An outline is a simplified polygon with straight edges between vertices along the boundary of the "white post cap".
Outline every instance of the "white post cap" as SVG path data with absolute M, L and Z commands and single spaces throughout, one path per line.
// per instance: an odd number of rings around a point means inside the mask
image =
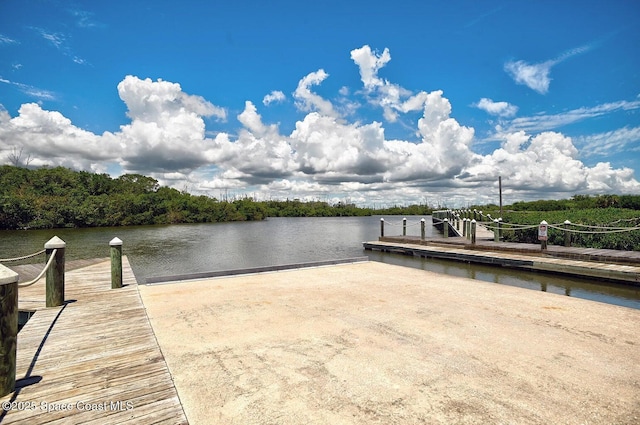
M 4 285 L 13 283 L 18 282 L 19 277 L 17 273 L 10 269 L 2 265 L 0 265 L 0 285 Z
M 123 245 L 123 241 L 120 239 L 116 237 L 114 237 L 109 243 L 110 246 L 121 246 Z
M 49 241 L 45 243 L 44 248 L 47 249 L 54 249 L 65 248 L 66 244 L 63 240 L 56 236 L 53 236 Z

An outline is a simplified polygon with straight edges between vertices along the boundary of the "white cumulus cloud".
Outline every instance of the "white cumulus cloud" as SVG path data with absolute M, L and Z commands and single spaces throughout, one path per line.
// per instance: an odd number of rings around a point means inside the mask
M 504 69 L 514 80 L 518 84 L 524 85 L 541 94 L 545 94 L 548 92 L 551 80 L 550 73 L 552 67 L 572 57 L 586 52 L 591 49 L 591 45 L 585 45 L 566 51 L 556 58 L 539 63 L 531 64 L 521 60 L 515 61 L 509 61 L 504 64 Z
M 300 80 L 294 93 L 294 97 L 296 100 L 296 105 L 300 110 L 305 112 L 316 111 L 328 116 L 337 117 L 338 115 L 331 102 L 323 98 L 319 95 L 311 91 L 310 87 L 314 85 L 318 85 L 329 76 L 323 69 L 318 70 L 309 74 Z
M 383 115 L 386 120 L 390 122 L 394 122 L 398 119 L 399 113 L 406 113 L 412 111 L 421 111 L 427 96 L 427 92 L 420 92 L 414 95 L 411 91 L 389 81 L 382 79 L 378 76 L 378 71 L 390 61 L 391 57 L 388 49 L 384 49 L 383 53 L 379 54 L 375 52 L 367 45 L 351 51 L 351 59 L 358 65 L 362 82 L 369 98 L 370 103 L 377 105 L 383 109 Z
M 285 94 L 281 91 L 273 91 L 267 95 L 263 97 L 263 103 L 264 105 L 268 105 L 272 103 L 278 103 L 283 102 L 286 98 Z
M 537 64 L 530 64 L 521 60 L 519 61 L 509 61 L 504 66 L 505 71 L 512 77 L 517 84 L 525 85 L 535 91 L 541 94 L 547 94 L 551 80 L 549 76 L 551 68 L 554 64 L 552 61 L 548 61 Z
M 511 117 L 515 115 L 518 111 L 518 107 L 507 102 L 501 101 L 495 102 L 491 99 L 487 98 L 483 98 L 478 102 L 474 106 L 492 115 L 503 117 Z
M 498 175 L 512 198 L 543 197 L 547 195 L 612 192 L 640 193 L 640 185 L 631 168 L 616 168 L 606 161 L 590 167 L 581 161 L 577 146 L 594 156 L 608 150 L 633 149 L 638 139 L 638 128 L 631 127 L 574 140 L 559 132 L 540 130 L 548 122 L 563 123 L 600 116 L 615 111 L 640 109 L 639 101 L 614 102 L 554 115 L 506 119 L 515 113 L 515 106 L 482 98 L 476 106 L 501 118 L 503 126 L 495 136 L 501 142 L 500 147 L 487 154 L 474 153 L 475 130 L 456 121 L 450 101 L 441 90 L 411 92 L 394 83 L 378 78 L 378 71 L 391 59 L 388 50 L 379 55 L 366 46 L 351 53 L 360 69 L 363 89 L 354 91 L 382 109 L 382 115 L 392 117 L 420 110 L 421 115 L 413 127 L 420 140 L 414 141 L 387 138 L 383 122 L 347 122 L 348 115 L 338 113 L 331 102 L 312 91 L 329 76 L 323 69 L 301 76 L 294 93 L 294 99 L 301 114 L 290 134 L 282 134 L 277 124 L 265 122 L 256 104 L 247 100 L 241 113 L 229 118 L 226 110 L 197 95 L 185 93 L 178 83 L 127 76 L 118 85 L 118 92 L 127 109 L 128 122 L 115 131 L 96 134 L 79 128 L 58 111 L 49 111 L 34 103 L 23 104 L 14 118 L 0 106 L 0 162 L 9 163 L 12 152 L 21 151 L 31 159 L 30 165 L 59 165 L 102 172 L 113 164 L 124 172 L 136 172 L 158 178 L 161 183 L 202 193 L 253 193 L 305 199 L 344 199 L 377 204 L 424 202 L 439 203 L 441 199 L 464 203 L 492 201 Z M 228 119 L 239 125 L 235 133 L 227 133 L 215 127 Z M 338 97 L 343 112 L 352 92 L 342 87 Z M 263 99 L 264 106 L 282 97 L 276 91 Z

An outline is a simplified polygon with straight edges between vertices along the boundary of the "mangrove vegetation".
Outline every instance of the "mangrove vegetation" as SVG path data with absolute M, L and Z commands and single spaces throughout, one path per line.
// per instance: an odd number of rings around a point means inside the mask
M 73 170 L 63 167 L 30 169 L 6 165 L 0 167 L 0 229 L 32 229 L 74 227 L 94 227 L 260 220 L 270 217 L 353 216 L 379 214 L 415 214 L 426 215 L 432 213 L 428 207 L 420 205 L 375 210 L 359 207 L 349 202 L 330 203 L 321 201 L 305 202 L 299 200 L 269 201 L 256 201 L 248 196 L 222 200 L 204 195 L 194 195 L 172 188 L 160 186 L 156 179 L 138 174 L 126 174 L 114 179 L 108 175 Z

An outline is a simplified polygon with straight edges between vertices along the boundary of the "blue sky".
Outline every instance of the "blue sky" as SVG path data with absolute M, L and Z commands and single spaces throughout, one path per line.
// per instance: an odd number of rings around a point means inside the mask
M 0 15 L 0 163 L 59 166 L 116 174 L 135 172 L 153 176 L 162 183 L 194 193 L 248 195 L 263 199 L 301 198 L 374 204 L 426 202 L 462 206 L 468 203 L 497 201 L 497 175 L 502 175 L 505 200 L 569 198 L 575 194 L 640 193 L 640 25 L 640 4 L 635 1 L 398 1 L 383 5 L 365 1 L 326 1 L 319 3 L 292 1 L 248 1 L 222 2 L 1 0 Z

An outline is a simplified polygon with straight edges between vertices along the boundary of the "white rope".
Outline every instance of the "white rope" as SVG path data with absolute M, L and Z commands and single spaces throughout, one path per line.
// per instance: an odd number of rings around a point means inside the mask
M 32 281 L 23 283 L 18 285 L 18 288 L 31 286 L 41 279 L 52 263 L 56 255 L 58 249 L 54 249 L 52 252 L 50 257 L 44 268 L 38 276 L 33 280 Z
M 619 233 L 628 232 L 636 230 L 640 230 L 640 227 L 628 228 L 618 228 L 614 230 L 596 231 L 585 231 L 569 229 L 565 229 L 564 227 L 559 227 L 555 225 L 548 225 L 548 227 L 554 228 L 563 231 L 567 231 L 572 233 L 589 234 L 598 234 Z
M 397 226 L 401 226 L 404 224 L 401 222 L 390 222 L 385 220 L 384 223 L 386 225 Z M 407 227 L 418 225 L 422 222 L 420 221 L 413 223 L 407 223 Z
M 42 250 L 33 254 L 28 255 L 21 257 L 5 259 L 0 259 L 0 262 L 9 262 L 18 261 L 29 258 L 34 257 L 41 254 L 45 252 L 47 250 Z
M 600 229 L 617 230 L 639 229 L 640 229 L 640 227 L 632 227 L 634 228 L 628 227 L 609 227 L 605 226 L 587 225 L 579 224 L 575 223 L 571 223 L 571 225 L 579 227 L 584 227 Z
M 601 229 L 599 230 L 590 230 L 590 231 L 565 228 L 565 223 L 558 223 L 554 224 L 549 224 L 546 226 L 562 231 L 567 231 L 572 233 L 589 234 L 603 234 L 628 232 L 640 230 L 640 226 L 630 227 L 614 227 L 578 224 L 574 223 L 566 223 L 572 226 L 594 229 Z M 539 224 L 531 225 L 524 225 L 500 222 L 500 227 L 497 226 L 493 220 L 488 222 L 480 222 L 487 230 L 525 230 L 538 228 Z M 611 224 L 623 221 L 630 222 L 640 220 L 640 218 L 634 218 L 632 219 L 624 219 L 618 220 L 612 223 Z M 489 217 L 489 216 L 479 212 L 477 213 L 482 217 Z
M 510 223 L 502 222 L 501 226 L 507 226 L 511 229 L 516 229 L 521 230 L 533 228 L 537 228 L 539 226 L 537 225 L 524 225 L 514 224 Z

